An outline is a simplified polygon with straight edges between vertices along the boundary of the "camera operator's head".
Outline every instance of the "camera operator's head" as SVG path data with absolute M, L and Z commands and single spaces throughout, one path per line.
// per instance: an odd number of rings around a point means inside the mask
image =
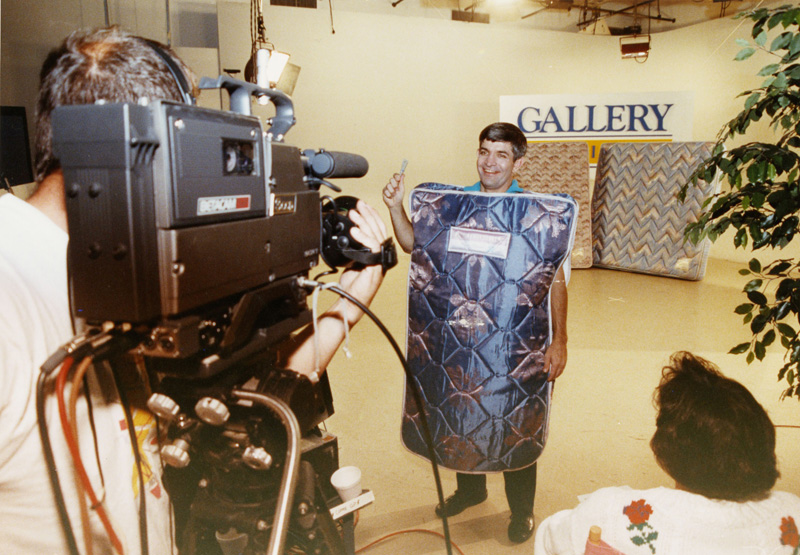
M 686 352 L 673 354 L 669 366 L 664 368 L 661 382 L 655 392 L 655 400 L 658 410 L 656 425 L 657 429 L 651 441 L 651 447 L 660 466 L 685 490 L 711 498 L 735 501 L 757 500 L 766 497 L 779 476 L 775 452 L 775 432 L 773 424 L 764 409 L 743 385 L 722 375 L 712 363 Z
M 114 27 L 95 30 L 75 31 L 66 38 L 61 45 L 50 52 L 43 64 L 40 74 L 40 88 L 36 110 L 35 178 L 38 183 L 61 166 L 53 154 L 51 118 L 52 112 L 59 105 L 88 104 L 101 100 L 109 102 L 135 102 L 142 98 L 182 101 L 182 91 L 166 64 L 150 42 Z M 167 46 L 155 44 L 174 60 L 189 82 L 194 83 L 195 79 L 190 69 Z

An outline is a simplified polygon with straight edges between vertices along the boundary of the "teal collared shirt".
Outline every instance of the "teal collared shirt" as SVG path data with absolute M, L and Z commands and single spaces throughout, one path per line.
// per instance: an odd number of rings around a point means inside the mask
M 512 183 L 506 193 L 523 193 L 526 191 L 520 187 L 516 179 L 513 179 Z M 481 189 L 481 185 L 480 181 L 470 186 L 466 187 L 462 190 L 473 192 L 477 191 L 478 193 Z

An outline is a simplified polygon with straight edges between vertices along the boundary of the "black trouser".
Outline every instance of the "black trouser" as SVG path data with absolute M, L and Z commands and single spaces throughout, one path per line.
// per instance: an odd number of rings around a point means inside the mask
M 536 471 L 537 465 L 535 464 L 520 470 L 508 471 L 503 472 L 506 495 L 512 514 L 533 515 L 533 510 L 536 485 Z M 473 474 L 457 473 L 457 489 L 465 493 L 479 495 L 486 487 L 486 474 Z

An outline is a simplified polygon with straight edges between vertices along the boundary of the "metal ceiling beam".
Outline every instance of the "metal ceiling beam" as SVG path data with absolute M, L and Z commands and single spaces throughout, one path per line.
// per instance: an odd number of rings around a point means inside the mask
M 582 9 L 591 11 L 595 14 L 593 18 L 576 23 L 578 27 L 586 27 L 600 20 L 616 15 L 621 15 L 631 17 L 642 17 L 649 20 L 663 21 L 675 23 L 675 18 L 666 18 L 659 15 L 654 16 L 649 14 L 630 14 L 625 12 L 652 3 L 657 0 L 644 0 L 636 4 L 617 10 L 607 10 L 599 8 L 592 8 L 586 7 Z

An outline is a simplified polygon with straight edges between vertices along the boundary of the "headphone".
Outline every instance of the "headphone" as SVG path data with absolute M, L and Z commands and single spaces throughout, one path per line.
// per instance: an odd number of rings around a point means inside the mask
M 150 39 L 142 38 L 141 40 L 153 50 L 165 63 L 169 71 L 173 77 L 177 85 L 184 103 L 191 105 L 196 104 L 196 100 L 192 94 L 192 89 L 184 73 L 173 57 L 167 51 L 163 49 L 159 43 Z

